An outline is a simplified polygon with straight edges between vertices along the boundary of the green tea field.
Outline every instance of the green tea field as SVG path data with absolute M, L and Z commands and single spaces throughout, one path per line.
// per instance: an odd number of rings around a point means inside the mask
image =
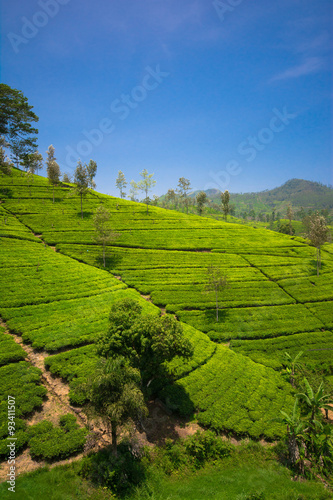
M 163 388 L 159 395 L 166 405 L 182 416 L 194 415 L 199 424 L 231 435 L 273 440 L 284 435 L 284 425 L 274 422 L 281 410 L 289 412 L 293 404 L 293 388 L 282 373 L 284 352 L 295 355 L 302 349 L 304 362 L 310 369 L 323 371 L 328 375 L 333 374 L 333 245 L 325 244 L 322 249 L 322 264 L 320 275 L 316 274 L 315 249 L 304 240 L 264 229 L 224 222 L 150 206 L 148 215 L 145 205 L 90 191 L 83 199 L 83 220 L 81 216 L 80 200 L 69 184 L 56 187 L 54 204 L 52 200 L 52 189 L 44 177 L 36 176 L 30 182 L 23 172 L 13 169 L 12 176 L 0 176 L 0 280 L 0 313 L 2 324 L 0 335 L 1 407 L 0 450 L 3 456 L 7 431 L 5 413 L 9 388 L 17 403 L 17 434 L 26 428 L 28 416 L 43 403 L 46 392 L 38 369 L 25 359 L 24 344 L 44 356 L 44 368 L 55 377 L 70 385 L 69 402 L 74 407 L 84 403 L 84 395 L 77 390 L 78 384 L 92 373 L 97 359 L 95 342 L 98 335 L 107 330 L 110 305 L 120 298 L 136 298 L 142 305 L 144 314 L 173 314 L 182 323 L 185 335 L 193 345 L 194 353 L 189 360 L 177 359 L 168 364 L 168 370 L 176 375 L 176 382 Z M 82 449 L 85 437 L 83 431 L 65 419 L 56 428 L 44 423 L 45 439 L 57 439 L 64 447 L 54 452 L 54 457 L 65 457 Z M 112 227 L 119 236 L 107 249 L 104 269 L 101 247 L 94 242 L 93 213 L 101 204 L 110 211 Z M 220 294 L 219 321 L 216 321 L 215 294 L 204 292 L 208 266 L 217 266 L 227 275 L 228 285 Z M 41 443 L 36 444 L 34 430 L 22 434 L 22 448 L 27 444 L 32 456 L 44 456 Z M 24 343 L 19 346 L 13 339 L 19 339 Z M 75 436 L 77 447 L 72 446 Z

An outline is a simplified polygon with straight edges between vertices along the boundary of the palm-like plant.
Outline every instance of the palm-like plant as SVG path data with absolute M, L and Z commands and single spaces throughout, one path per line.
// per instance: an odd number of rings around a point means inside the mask
M 324 385 L 322 381 L 316 393 L 314 392 L 306 378 L 304 378 L 304 382 L 306 390 L 306 392 L 297 394 L 297 398 L 301 399 L 304 401 L 311 413 L 310 420 L 310 425 L 312 422 L 315 426 L 318 421 L 315 417 L 321 416 L 321 409 L 333 410 L 333 398 L 328 394 L 324 394 Z
M 297 467 L 300 473 L 302 473 L 304 469 L 303 457 L 301 456 L 304 446 L 303 432 L 305 426 L 303 422 L 300 417 L 300 410 L 298 406 L 298 401 L 296 398 L 295 401 L 292 412 L 289 416 L 285 411 L 279 410 L 282 416 L 278 418 L 274 419 L 274 421 L 286 424 L 287 426 L 287 442 L 289 455 L 289 459 L 292 465 Z
M 301 356 L 302 356 L 303 352 L 304 351 L 300 351 L 294 358 L 287 352 L 284 353 L 285 358 L 285 362 L 284 363 L 286 372 L 289 376 L 289 380 L 292 386 L 295 387 L 295 371 L 301 367 L 301 365 L 298 361 Z

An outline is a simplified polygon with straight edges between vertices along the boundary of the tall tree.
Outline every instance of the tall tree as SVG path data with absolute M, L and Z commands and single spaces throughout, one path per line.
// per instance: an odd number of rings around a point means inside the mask
M 205 293 L 213 292 L 215 293 L 216 309 L 216 321 L 219 322 L 219 293 L 228 286 L 228 278 L 218 266 L 211 265 L 207 269 L 207 281 L 204 290 Z
M 125 198 L 126 194 L 124 191 L 125 187 L 126 189 L 127 184 L 124 173 L 123 172 L 119 170 L 118 172 L 118 176 L 116 180 L 116 187 L 119 189 L 120 193 L 120 198 Z
M 289 234 L 292 235 L 293 233 L 292 221 L 293 217 L 293 210 L 291 204 L 289 204 L 287 208 L 287 217 L 289 221 Z
M 176 193 L 174 189 L 169 189 L 166 195 L 166 199 L 169 204 L 170 202 L 175 204 L 176 200 Z
M 319 270 L 321 267 L 321 247 L 329 238 L 330 234 L 328 226 L 327 226 L 325 218 L 317 212 L 310 217 L 308 223 L 308 229 L 307 236 L 311 243 L 317 250 L 317 276 L 319 276 Z
M 54 202 L 54 189 L 55 185 L 59 183 L 60 171 L 60 169 L 55 157 L 55 150 L 53 146 L 54 145 L 50 145 L 47 151 L 47 157 L 46 161 L 47 171 L 47 176 L 50 183 L 52 184 L 53 188 L 53 204 Z
M 93 238 L 97 243 L 102 245 L 103 251 L 103 266 L 106 267 L 105 254 L 105 248 L 107 244 L 115 240 L 119 235 L 112 231 L 110 224 L 110 212 L 101 204 L 96 210 L 93 220 L 93 224 L 95 232 Z
M 188 213 L 188 204 L 189 206 L 188 199 L 188 193 L 191 189 L 190 182 L 191 181 L 183 177 L 180 177 L 178 183 L 179 192 L 184 204 L 186 207 L 187 215 Z
M 6 142 L 3 137 L 2 139 L 0 136 L 0 170 L 1 174 L 10 175 L 11 175 L 12 165 L 9 160 L 9 159 L 6 154 L 4 147 L 6 147 Z
M 4 137 L 12 151 L 13 145 L 16 149 L 15 155 L 19 155 L 19 159 L 22 160 L 26 154 L 34 152 L 37 148 L 37 138 L 38 130 L 32 126 L 32 122 L 38 122 L 39 119 L 36 114 L 32 111 L 33 107 L 28 104 L 28 100 L 20 90 L 14 89 L 5 84 L 0 84 L 0 136 Z
M 132 366 L 140 370 L 144 386 L 148 387 L 153 379 L 166 375 L 164 363 L 171 360 L 176 356 L 188 357 L 192 355 L 192 347 L 189 341 L 184 338 L 181 325 L 171 314 L 160 317 L 150 315 L 142 316 L 142 306 L 136 301 L 132 299 L 125 299 L 112 304 L 109 318 L 110 324 L 108 332 L 100 336 L 97 345 L 97 353 L 105 357 L 123 356 L 129 360 Z
M 148 194 L 152 187 L 156 185 L 156 181 L 152 179 L 152 178 L 154 174 L 148 174 L 148 172 L 145 168 L 140 174 L 142 178 L 142 180 L 138 182 L 137 186 L 139 190 L 143 191 L 146 195 L 145 199 L 147 207 L 147 213 L 148 215 L 148 211 L 149 199 Z
M 225 192 L 221 192 L 220 198 L 221 196 L 222 209 L 224 216 L 225 221 L 227 221 L 227 215 L 229 214 L 230 210 L 229 203 L 230 199 L 230 195 L 227 189 Z
M 137 184 L 133 179 L 130 183 L 131 188 L 130 189 L 129 193 L 129 197 L 131 201 L 135 201 L 138 192 L 138 188 Z
M 63 175 L 62 182 L 67 183 L 71 183 L 72 181 L 71 176 L 69 174 L 65 173 Z
M 207 202 L 207 196 L 206 192 L 202 191 L 200 191 L 196 196 L 197 207 L 197 211 L 200 216 L 202 215 L 204 208 L 204 206 Z
M 119 426 L 124 424 L 130 419 L 140 419 L 148 415 L 143 395 L 139 387 L 140 383 L 140 374 L 138 370 L 130 366 L 127 360 L 122 357 L 106 359 L 100 359 L 92 376 L 86 383 L 81 386 L 86 396 L 87 400 L 86 410 L 88 415 L 101 417 L 112 436 L 112 450 L 114 455 L 117 456 L 117 433 Z
M 34 152 L 26 155 L 21 163 L 25 169 L 30 171 L 33 175 L 37 170 L 37 174 L 38 176 L 38 171 L 43 168 L 43 156 L 37 151 Z
M 90 160 L 88 165 L 86 166 L 88 178 L 88 185 L 91 189 L 95 189 L 96 185 L 96 184 L 93 179 L 94 179 L 95 176 L 97 171 L 97 164 L 95 161 L 91 160 Z
M 81 164 L 83 163 L 79 159 L 77 166 L 75 170 L 74 177 L 75 191 L 80 195 L 81 201 L 81 217 L 83 220 L 83 202 L 82 200 L 84 195 L 88 192 L 89 178 L 89 177 L 86 166 Z

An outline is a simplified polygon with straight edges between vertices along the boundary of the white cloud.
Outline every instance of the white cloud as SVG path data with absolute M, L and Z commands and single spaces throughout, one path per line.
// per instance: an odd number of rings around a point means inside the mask
M 285 80 L 289 79 L 298 78 L 309 74 L 316 73 L 322 69 L 324 65 L 323 58 L 319 57 L 309 57 L 302 63 L 292 67 L 278 74 L 271 78 L 270 82 Z

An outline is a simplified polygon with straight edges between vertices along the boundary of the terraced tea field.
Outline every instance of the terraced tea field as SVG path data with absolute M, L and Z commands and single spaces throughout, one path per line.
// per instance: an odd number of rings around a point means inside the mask
M 45 179 L 35 176 L 29 186 L 25 175 L 14 169 L 13 175 L 0 177 L 0 257 L 1 294 L 0 299 L 0 315 L 9 330 L 37 350 L 47 353 L 44 366 L 53 374 L 69 382 L 71 387 L 70 396 L 72 404 L 81 404 L 85 397 L 77 391 L 78 384 L 93 371 L 97 357 L 94 342 L 99 334 L 107 329 L 110 306 L 116 299 L 127 297 L 136 298 L 143 306 L 143 314 L 173 313 L 182 322 L 185 335 L 193 343 L 194 355 L 189 361 L 175 360 L 168 365 L 178 381 L 172 386 L 166 386 L 160 395 L 169 406 L 184 415 L 196 411 L 198 423 L 237 434 L 272 439 L 283 433 L 283 426 L 272 421 L 282 408 L 289 412 L 293 402 L 291 385 L 280 374 L 284 352 L 295 353 L 304 350 L 304 360 L 310 367 L 324 369 L 330 375 L 333 371 L 333 245 L 326 244 L 322 251 L 322 270 L 318 278 L 315 269 L 315 249 L 301 239 L 269 231 L 151 207 L 148 216 L 144 205 L 91 192 L 83 200 L 84 219 L 80 216 L 80 200 L 67 185 L 55 188 L 55 203 L 52 202 L 52 190 Z M 93 213 L 101 203 L 110 211 L 113 228 L 120 237 L 107 248 L 106 269 L 102 267 L 101 248 L 93 242 Z M 221 268 L 228 277 L 228 286 L 220 295 L 220 317 L 215 321 L 215 293 L 204 293 L 207 268 L 212 265 Z M 0 360 L 23 370 L 22 351 L 0 338 Z

